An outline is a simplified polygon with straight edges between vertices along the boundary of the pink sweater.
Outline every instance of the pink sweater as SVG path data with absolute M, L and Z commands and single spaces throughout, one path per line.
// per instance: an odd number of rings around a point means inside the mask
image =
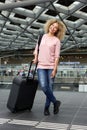
M 37 68 L 46 69 L 53 69 L 54 68 L 55 58 L 59 58 L 60 56 L 60 50 L 61 44 L 60 46 L 60 41 L 57 37 L 53 36 L 55 37 L 49 37 L 48 34 L 44 34 L 41 41 L 39 48 L 38 63 L 38 64 Z M 37 54 L 37 50 L 38 44 L 37 44 L 35 49 L 34 54 Z

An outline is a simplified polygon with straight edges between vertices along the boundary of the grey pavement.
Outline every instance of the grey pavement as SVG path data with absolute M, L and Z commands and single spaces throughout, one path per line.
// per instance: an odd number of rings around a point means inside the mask
M 30 111 L 27 110 L 15 113 L 11 113 L 9 109 L 6 107 L 10 89 L 6 89 L 1 88 L 0 91 L 0 130 L 87 130 L 87 93 L 83 92 L 64 91 L 54 91 L 56 98 L 62 102 L 59 113 L 56 115 L 53 114 L 53 106 L 51 103 L 50 112 L 50 116 L 44 116 L 43 111 L 44 109 L 45 97 L 42 91 L 41 90 L 37 90 L 32 110 Z

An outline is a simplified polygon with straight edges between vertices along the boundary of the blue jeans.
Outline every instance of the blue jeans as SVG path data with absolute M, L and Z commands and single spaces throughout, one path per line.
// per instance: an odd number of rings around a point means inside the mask
M 39 84 L 41 88 L 42 89 L 46 96 L 46 100 L 45 107 L 49 107 L 51 102 L 54 104 L 56 101 L 56 99 L 54 95 L 53 94 L 53 88 L 54 78 L 51 78 L 50 76 L 52 72 L 53 69 L 37 69 L 38 78 Z

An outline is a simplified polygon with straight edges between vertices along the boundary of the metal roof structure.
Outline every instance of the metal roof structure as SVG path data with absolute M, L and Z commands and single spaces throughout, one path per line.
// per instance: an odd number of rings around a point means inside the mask
M 67 52 L 69 51 L 74 52 L 78 50 L 78 53 L 83 53 L 87 54 L 87 0 L 0 0 L 0 57 L 6 56 L 12 53 L 9 52 L 17 53 L 16 52 L 16 50 L 22 49 L 25 50 L 34 49 L 38 37 L 42 32 L 43 34 L 43 28 L 44 24 L 48 19 L 52 18 L 56 18 L 62 20 L 66 26 L 67 30 L 64 40 L 62 42 L 61 53 Z

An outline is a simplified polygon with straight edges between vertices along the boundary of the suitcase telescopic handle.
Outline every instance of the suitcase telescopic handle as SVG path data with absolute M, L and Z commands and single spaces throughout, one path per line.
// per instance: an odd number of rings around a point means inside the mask
M 29 78 L 29 77 L 31 69 L 33 62 L 32 60 L 30 63 L 28 74 L 27 77 L 28 80 Z M 32 79 L 34 79 L 36 71 L 37 65 L 36 63 L 35 66 L 34 70 L 32 74 Z

